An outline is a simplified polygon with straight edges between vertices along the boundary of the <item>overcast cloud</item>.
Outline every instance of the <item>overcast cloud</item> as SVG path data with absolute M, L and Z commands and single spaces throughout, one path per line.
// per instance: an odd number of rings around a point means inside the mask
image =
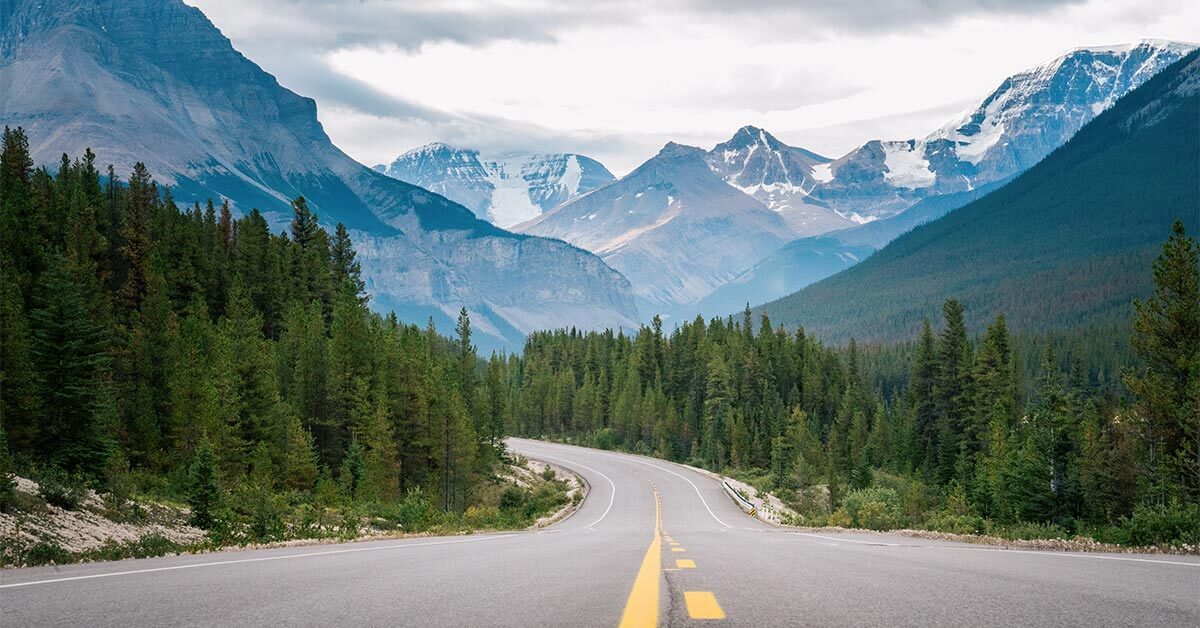
M 1200 3 L 1182 0 L 874 0 L 841 3 L 824 0 L 669 0 L 664 2 L 531 0 L 184 0 L 202 9 L 241 51 L 292 89 L 317 100 L 320 118 L 336 144 L 367 165 L 384 162 L 417 145 L 437 140 L 495 153 L 516 150 L 573 151 L 597 157 L 619 175 L 631 169 L 671 140 L 711 147 L 745 124 L 761 125 L 785 141 L 835 157 L 872 138 L 899 139 L 925 135 L 1017 71 L 1048 61 L 1075 47 L 1126 42 L 1146 38 L 1200 41 Z

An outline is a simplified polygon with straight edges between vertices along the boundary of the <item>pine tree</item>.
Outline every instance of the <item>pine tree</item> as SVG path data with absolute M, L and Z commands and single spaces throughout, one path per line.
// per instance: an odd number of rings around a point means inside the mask
M 318 477 L 319 472 L 315 448 L 311 434 L 303 427 L 299 419 L 294 413 L 288 412 L 285 421 L 285 436 L 283 462 L 283 475 L 286 486 L 294 490 L 305 491 L 313 489 Z
M 720 355 L 716 355 L 708 362 L 706 391 L 703 404 L 703 419 L 702 444 L 704 461 L 712 468 L 721 469 L 726 463 L 725 454 L 727 450 L 726 442 L 732 392 L 730 388 L 730 374 L 724 360 Z
M 1124 380 L 1135 398 L 1134 412 L 1142 425 L 1148 452 L 1148 464 L 1155 490 L 1154 500 L 1161 505 L 1171 495 L 1200 498 L 1200 271 L 1198 265 L 1200 250 L 1195 239 L 1187 235 L 1182 220 L 1176 219 L 1172 231 L 1153 267 L 1155 291 L 1148 299 L 1135 301 L 1132 345 L 1143 366 L 1137 372 L 1128 374 Z
M 38 376 L 39 396 L 44 402 L 37 432 L 38 448 L 42 459 L 68 470 L 94 474 L 101 473 L 112 443 L 108 439 L 112 429 L 113 408 L 110 397 L 110 363 L 105 347 L 105 329 L 91 318 L 80 289 L 73 278 L 66 259 L 59 255 L 39 280 L 42 285 L 30 314 L 31 330 L 31 357 Z
M 16 483 L 13 477 L 13 463 L 6 432 L 2 421 L 0 421 L 0 513 L 9 512 L 13 507 L 16 491 Z
M 457 345 L 456 346 L 458 357 L 457 379 L 464 402 L 469 416 L 473 417 L 477 416 L 475 395 L 476 383 L 476 366 L 477 360 L 475 347 L 471 343 L 471 324 L 467 308 L 461 307 L 456 326 Z
M 944 304 L 943 309 L 946 325 L 940 336 L 937 351 L 937 373 L 934 380 L 933 397 L 938 422 L 937 477 L 943 483 L 947 483 L 955 474 L 960 447 L 959 443 L 971 410 L 971 379 L 972 357 L 964 319 L 964 308 L 958 301 L 951 299 Z
M 361 267 L 356 258 L 356 253 L 345 225 L 339 222 L 336 226 L 335 234 L 330 250 L 334 286 L 337 291 L 344 291 L 353 295 L 365 304 L 368 299 L 364 296 L 365 290 L 365 283 L 361 277 Z
M 45 244 L 42 238 L 43 222 L 36 212 L 32 194 L 33 161 L 29 151 L 28 140 L 22 128 L 12 129 L 6 126 L 3 133 L 3 145 L 0 154 L 0 247 L 6 259 L 1 260 L 6 270 L 12 267 L 14 276 L 5 278 L 18 280 L 23 302 L 27 304 L 34 278 L 44 268 Z
M 144 164 L 139 162 L 135 166 L 128 185 L 127 203 L 120 233 L 123 244 L 120 250 L 125 270 L 124 280 L 118 293 L 123 321 L 131 320 L 140 307 L 147 287 L 151 251 L 150 216 L 152 205 L 158 201 L 157 191 Z
M 188 503 L 192 510 L 191 523 L 203 529 L 211 529 L 217 524 L 217 513 L 222 500 L 222 491 L 218 475 L 216 454 L 207 439 L 203 438 L 199 443 L 188 471 Z

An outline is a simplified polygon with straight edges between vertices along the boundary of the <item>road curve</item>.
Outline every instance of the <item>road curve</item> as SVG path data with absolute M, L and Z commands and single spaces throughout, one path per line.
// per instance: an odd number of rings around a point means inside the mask
M 709 476 L 657 459 L 511 438 L 512 451 L 574 470 L 590 484 L 589 496 L 574 515 L 546 530 L 286 548 L 0 571 L 0 625 L 234 625 L 579 626 L 720 624 L 781 626 L 1078 625 L 1200 625 L 1200 559 L 1192 557 L 1024 552 L 876 534 L 807 534 L 769 526 L 743 514 Z

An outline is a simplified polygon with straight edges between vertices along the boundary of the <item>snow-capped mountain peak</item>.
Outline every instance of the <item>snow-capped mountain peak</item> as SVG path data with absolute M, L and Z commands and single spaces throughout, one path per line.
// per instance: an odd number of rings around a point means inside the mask
M 552 208 L 613 180 L 612 174 L 597 161 L 578 154 L 539 154 L 513 153 L 496 156 L 483 156 L 478 150 L 455 147 L 439 141 L 406 151 L 390 164 L 376 169 L 387 175 L 428 189 L 466 206 L 478 216 L 502 227 L 509 227 L 531 219 Z
M 809 194 L 844 215 L 858 215 L 873 219 L 897 214 L 925 197 L 967 191 L 1009 177 L 1030 167 L 1066 141 L 1086 123 L 1136 87 L 1195 48 L 1193 44 L 1156 40 L 1144 40 L 1122 45 L 1077 48 L 1052 61 L 1008 77 L 985 98 L 924 138 L 896 141 L 871 141 L 834 162 L 825 181 Z
M 823 203 L 810 201 L 808 197 L 826 174 L 825 169 L 817 170 L 829 163 L 830 159 L 804 149 L 787 145 L 763 129 L 748 125 L 739 129 L 730 139 L 716 146 L 704 156 L 711 169 L 730 185 L 755 198 L 771 209 L 779 213 L 798 235 L 811 235 L 834 229 L 850 226 L 849 220 L 826 207 Z

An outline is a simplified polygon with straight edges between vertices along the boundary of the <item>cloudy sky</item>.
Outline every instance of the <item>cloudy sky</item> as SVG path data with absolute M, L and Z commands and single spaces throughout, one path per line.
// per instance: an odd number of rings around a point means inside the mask
M 901 139 L 926 135 L 996 87 L 1007 75 L 1051 60 L 1074 47 L 1120 43 L 1146 38 L 1200 41 L 1200 3 L 1193 0 L 782 0 L 520 0 L 184 0 L 202 9 L 242 52 L 279 78 L 283 85 L 317 100 L 321 120 L 337 145 L 367 165 L 388 161 L 407 149 L 435 140 L 496 153 L 508 151 L 571 151 L 597 157 L 618 175 L 631 170 L 670 140 L 710 147 L 747 123 L 762 126 L 786 142 L 835 157 L 870 139 Z

